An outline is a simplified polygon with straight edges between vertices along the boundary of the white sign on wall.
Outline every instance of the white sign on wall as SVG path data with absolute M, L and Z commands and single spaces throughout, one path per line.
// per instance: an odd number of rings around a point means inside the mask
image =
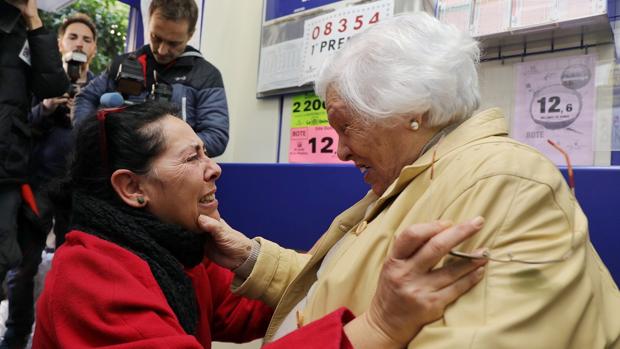
M 302 39 L 297 39 L 293 40 L 285 41 L 261 48 L 261 60 L 259 64 L 258 85 L 257 90 L 260 92 L 293 86 L 297 84 L 301 67 L 300 63 L 301 61 L 300 56 Z
M 512 133 L 513 138 L 535 147 L 558 165 L 567 165 L 563 155 L 548 144 L 546 140 L 551 140 L 561 146 L 569 155 L 573 165 L 592 165 L 594 160 L 593 135 L 596 94 L 595 79 L 596 55 L 590 54 L 520 63 L 516 67 L 516 94 Z
M 70 5 L 71 4 L 77 0 L 38 0 L 37 5 L 38 8 L 45 11 L 50 12 L 55 12 L 62 8 L 63 8 Z
M 315 17 L 305 21 L 304 28 L 302 62 L 302 73 L 298 85 L 300 86 L 316 79 L 322 64 L 328 56 L 341 48 L 351 36 L 384 19 L 394 15 L 394 0 L 382 0 L 364 5 L 353 6 L 332 12 L 322 16 Z

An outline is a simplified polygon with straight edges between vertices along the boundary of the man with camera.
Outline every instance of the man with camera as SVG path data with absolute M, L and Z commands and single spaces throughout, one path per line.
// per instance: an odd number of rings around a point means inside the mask
M 58 32 L 57 48 L 62 56 L 64 70 L 71 83 L 69 88 L 59 93 L 60 97 L 45 98 L 39 104 L 39 99 L 35 97 L 29 118 L 32 132 L 33 146 L 30 159 L 28 181 L 32 189 L 38 210 L 38 214 L 24 207 L 19 210 L 18 239 L 22 254 L 21 263 L 9 272 L 7 284 L 8 288 L 9 314 L 6 324 L 7 331 L 0 348 L 23 348 L 26 344 L 34 319 L 34 300 L 33 295 L 34 279 L 41 261 L 41 254 L 45 246 L 46 238 L 53 225 L 58 237 L 62 237 L 67 229 L 66 214 L 58 214 L 47 195 L 47 188 L 52 179 L 64 175 L 66 159 L 71 150 L 71 122 L 70 117 L 75 95 L 84 84 L 95 76 L 87 69 L 96 51 L 96 28 L 91 19 L 83 14 L 75 14 L 65 19 Z
M 31 164 L 31 174 L 35 174 L 35 183 L 44 183 L 63 174 L 67 156 L 71 149 L 71 113 L 74 103 L 74 99 L 79 90 L 95 77 L 89 70 L 89 65 L 96 53 L 97 47 L 96 42 L 97 38 L 96 27 L 91 18 L 85 14 L 78 13 L 65 18 L 58 30 L 58 47 L 63 59 L 63 66 L 71 83 L 70 87 L 67 92 L 58 97 L 45 99 L 41 102 L 34 100 L 30 118 L 35 138 L 35 144 Z
M 149 21 L 150 45 L 146 45 L 137 51 L 123 55 L 114 60 L 106 72 L 94 79 L 76 98 L 74 123 L 78 123 L 85 118 L 92 116 L 100 103 L 108 107 L 139 103 L 147 99 L 170 100 L 178 106 L 183 118 L 201 138 L 210 157 L 217 156 L 223 153 L 228 141 L 228 128 L 229 124 L 227 103 L 221 75 L 217 68 L 205 60 L 199 51 L 187 44 L 194 33 L 198 16 L 198 9 L 194 0 L 152 0 L 149 9 Z M 106 98 L 113 92 L 121 93 L 110 103 Z
M 64 126 L 70 126 L 70 112 L 74 103 L 74 98 L 81 88 L 87 84 L 94 76 L 89 70 L 89 65 L 96 52 L 96 27 L 91 18 L 85 14 L 77 13 L 65 19 L 58 31 L 58 45 L 63 61 L 63 66 L 71 82 L 71 88 L 62 96 L 46 99 L 32 109 L 32 117 L 33 125 L 45 128 L 51 127 L 54 121 L 58 122 Z

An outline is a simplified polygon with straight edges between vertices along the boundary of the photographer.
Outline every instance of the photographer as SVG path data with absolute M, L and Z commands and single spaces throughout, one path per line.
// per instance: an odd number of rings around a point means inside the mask
M 67 223 L 63 214 L 58 214 L 47 196 L 47 188 L 52 179 L 63 174 L 67 157 L 71 150 L 71 126 L 70 113 L 75 95 L 84 84 L 95 76 L 87 69 L 96 51 L 96 28 L 90 17 L 83 14 L 76 14 L 66 19 L 60 27 L 58 33 L 58 49 L 63 59 L 64 70 L 71 81 L 70 87 L 58 93 L 61 97 L 45 98 L 39 104 L 40 98 L 33 98 L 33 107 L 29 116 L 32 131 L 33 147 L 30 160 L 28 180 L 38 207 L 38 215 L 28 208 L 23 207 L 19 210 L 18 239 L 22 254 L 22 262 L 8 273 L 8 283 L 9 314 L 6 324 L 7 332 L 0 348 L 22 348 L 27 341 L 34 319 L 34 300 L 33 296 L 34 280 L 45 244 L 47 235 L 53 224 L 56 235 L 60 237 L 64 235 Z
M 76 98 L 74 115 L 74 123 L 79 123 L 93 114 L 99 105 L 102 95 L 116 91 L 122 93 L 125 102 L 134 104 L 143 102 L 147 99 L 154 99 L 172 101 L 181 111 L 182 117 L 193 129 L 204 143 L 209 156 L 213 157 L 224 153 L 228 140 L 228 128 L 229 124 L 227 103 L 221 75 L 217 68 L 205 60 L 199 51 L 187 44 L 194 33 L 198 16 L 198 9 L 194 0 L 153 0 L 149 8 L 150 45 L 146 45 L 135 52 L 123 55 L 114 60 L 107 71 L 93 80 Z

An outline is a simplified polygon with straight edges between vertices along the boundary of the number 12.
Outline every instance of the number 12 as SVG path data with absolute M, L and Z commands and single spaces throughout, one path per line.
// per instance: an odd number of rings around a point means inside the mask
M 333 138 L 329 137 L 324 137 L 321 139 L 321 143 L 327 143 L 321 148 L 320 152 L 323 153 L 333 153 L 333 149 L 331 149 L 331 145 L 332 146 L 334 141 Z M 311 144 L 312 149 L 312 153 L 316 153 L 317 151 L 317 138 L 313 137 L 309 139 L 309 143 Z
M 540 113 L 547 113 L 545 112 L 554 113 L 561 112 L 561 110 L 556 107 L 560 104 L 561 100 L 559 96 L 552 96 L 548 98 L 549 102 L 552 103 L 547 112 L 546 107 L 546 102 L 547 98 L 543 97 L 536 101 L 540 104 Z

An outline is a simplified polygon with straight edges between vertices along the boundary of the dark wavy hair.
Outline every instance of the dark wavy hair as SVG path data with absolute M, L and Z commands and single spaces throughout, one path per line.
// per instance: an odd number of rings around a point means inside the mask
M 110 182 L 110 176 L 116 169 L 126 169 L 139 174 L 146 174 L 150 171 L 152 162 L 165 148 L 165 142 L 162 128 L 152 125 L 167 115 L 178 116 L 178 109 L 170 103 L 150 101 L 142 104 L 127 107 L 121 111 L 108 113 L 103 124 L 93 115 L 82 122 L 76 130 L 73 155 L 69 160 L 67 176 L 57 182 L 51 193 L 52 198 L 63 211 L 69 212 L 71 207 L 71 198 L 74 191 L 82 191 L 110 203 L 118 203 L 119 199 Z M 105 142 L 101 138 L 102 127 L 105 127 Z

